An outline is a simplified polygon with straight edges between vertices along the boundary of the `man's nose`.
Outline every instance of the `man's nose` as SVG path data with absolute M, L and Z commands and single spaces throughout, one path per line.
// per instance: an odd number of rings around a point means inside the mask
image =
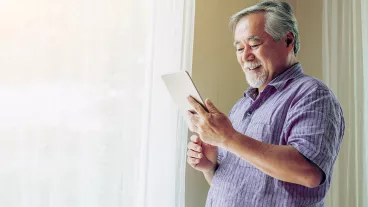
M 243 62 L 248 61 L 252 61 L 254 58 L 254 54 L 252 52 L 250 47 L 245 47 L 243 51 L 242 58 L 242 60 Z

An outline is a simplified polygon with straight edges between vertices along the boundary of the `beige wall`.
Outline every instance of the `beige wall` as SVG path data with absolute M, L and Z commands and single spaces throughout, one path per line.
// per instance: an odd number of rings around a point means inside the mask
M 228 21 L 231 15 L 240 10 L 257 2 L 257 0 L 248 1 L 240 0 L 225 1 L 221 0 L 201 0 L 196 2 L 194 39 L 193 64 L 192 76 L 201 94 L 205 98 L 211 98 L 217 107 L 227 114 L 235 102 L 242 96 L 242 92 L 248 87 L 243 73 L 236 61 L 235 50 L 232 44 L 233 40 L 232 34 L 228 29 Z M 297 0 L 291 0 L 289 1 L 294 8 L 299 24 L 299 28 L 301 35 L 301 49 L 297 59 L 302 63 L 305 73 L 322 78 L 322 72 L 321 68 L 322 64 L 321 36 L 322 30 L 322 1 L 318 0 L 311 0 L 307 1 Z M 209 186 L 204 179 L 202 174 L 194 170 L 187 164 L 186 177 L 186 207 L 202 207 L 204 206 Z
M 297 20 L 299 25 L 299 29 L 301 45 L 300 51 L 297 57 L 298 60 L 302 65 L 305 73 L 312 76 L 322 79 L 322 11 L 323 1 L 319 0 L 294 0 L 290 3 L 294 3 L 294 9 Z
M 196 2 L 194 38 L 193 59 L 193 66 L 192 73 L 193 79 L 201 94 L 205 98 L 210 98 L 218 108 L 227 114 L 235 102 L 241 97 L 242 93 L 247 87 L 244 75 L 236 60 L 235 49 L 232 44 L 233 38 L 231 33 L 228 28 L 228 23 L 230 16 L 241 9 L 254 4 L 256 0 L 251 1 L 237 0 L 228 1 L 218 0 L 201 0 Z M 202 207 L 204 206 L 209 186 L 204 179 L 202 174 L 194 170 L 187 164 L 186 179 L 186 207 Z

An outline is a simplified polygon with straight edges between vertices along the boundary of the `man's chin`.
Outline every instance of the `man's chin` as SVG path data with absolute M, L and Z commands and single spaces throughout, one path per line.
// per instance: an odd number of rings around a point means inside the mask
M 249 79 L 246 77 L 246 78 L 248 85 L 249 85 L 254 88 L 258 88 L 263 85 L 265 85 L 263 84 L 267 81 L 263 80 L 259 80 Z

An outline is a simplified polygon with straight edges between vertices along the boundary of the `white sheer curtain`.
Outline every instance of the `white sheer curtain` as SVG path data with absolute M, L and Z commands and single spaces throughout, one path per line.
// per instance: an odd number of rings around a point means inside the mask
M 326 200 L 326 206 L 340 207 L 353 206 L 359 207 L 368 205 L 367 198 L 368 194 L 366 189 L 368 184 L 367 163 L 368 159 L 366 153 L 368 134 L 366 130 L 368 122 L 367 109 L 368 111 L 367 92 L 367 66 L 367 52 L 368 48 L 367 41 L 367 15 L 368 9 L 366 0 L 324 0 L 323 17 L 323 70 L 324 79 L 338 97 L 343 108 L 346 123 L 346 127 L 344 139 L 339 156 L 334 169 L 334 174 L 333 181 L 330 192 Z
M 85 207 L 129 207 L 158 206 L 163 207 L 184 206 L 184 186 L 186 129 L 160 79 L 160 74 L 191 68 L 191 56 L 194 4 L 192 0 L 31 0 L 0 0 L 0 184 L 0 206 L 13 207 L 64 207 L 68 206 Z
M 368 77 L 368 2 L 367 0 L 363 0 L 362 3 L 361 7 L 362 15 L 362 31 L 363 59 L 363 76 L 366 81 Z M 363 110 L 363 119 L 364 147 L 366 149 L 368 145 L 368 105 L 367 107 L 368 99 L 368 83 L 364 81 L 364 93 L 363 97 L 364 97 L 363 101 L 365 104 Z M 363 203 L 364 207 L 368 205 L 368 183 L 366 178 L 364 181 L 363 191 L 365 199 Z M 364 175 L 367 179 L 368 175 L 368 153 L 365 149 L 364 158 L 365 159 L 363 164 L 364 168 Z

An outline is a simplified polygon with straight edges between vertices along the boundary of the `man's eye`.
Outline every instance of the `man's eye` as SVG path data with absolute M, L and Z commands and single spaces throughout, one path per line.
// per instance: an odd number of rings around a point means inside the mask
M 257 44 L 256 45 L 252 45 L 249 47 L 253 48 L 256 48 L 262 44 Z
M 238 53 L 239 52 L 244 50 L 244 48 L 237 48 Z

